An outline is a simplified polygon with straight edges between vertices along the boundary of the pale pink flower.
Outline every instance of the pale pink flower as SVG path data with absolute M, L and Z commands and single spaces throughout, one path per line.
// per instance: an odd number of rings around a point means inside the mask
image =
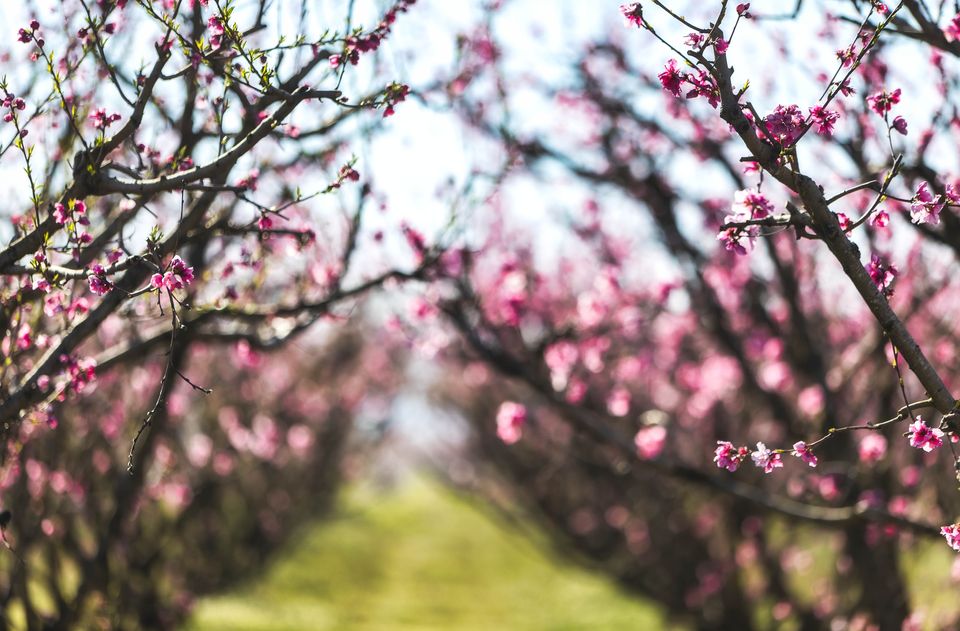
M 926 425 L 919 416 L 916 421 L 910 425 L 907 433 L 909 440 L 911 446 L 929 453 L 943 444 L 943 431 L 938 428 L 932 428 Z
M 525 405 L 510 401 L 504 401 L 500 406 L 496 417 L 497 429 L 497 435 L 505 444 L 513 444 L 519 441 L 522 435 L 522 428 L 527 419 L 527 411 Z
M 762 468 L 766 474 L 770 473 L 776 468 L 781 468 L 783 465 L 780 454 L 774 452 L 766 447 L 764 443 L 758 441 L 756 451 L 751 453 L 751 457 L 756 466 Z

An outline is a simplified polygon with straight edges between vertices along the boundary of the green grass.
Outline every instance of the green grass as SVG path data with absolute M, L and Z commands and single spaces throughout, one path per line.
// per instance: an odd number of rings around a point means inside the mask
M 418 479 L 387 495 L 361 487 L 346 494 L 336 515 L 304 532 L 265 571 L 261 578 L 231 593 L 200 601 L 187 628 L 193 631 L 234 630 L 238 631 L 349 630 L 509 629 L 536 630 L 620 629 L 667 629 L 663 616 L 656 607 L 623 594 L 603 578 L 558 560 L 529 538 L 434 483 Z

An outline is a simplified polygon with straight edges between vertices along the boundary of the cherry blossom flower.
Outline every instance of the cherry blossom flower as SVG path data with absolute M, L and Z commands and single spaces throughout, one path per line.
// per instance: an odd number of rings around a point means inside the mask
M 890 127 L 902 135 L 906 136 L 908 132 L 907 127 L 908 127 L 907 122 L 903 117 L 898 115 L 894 119 Z
M 909 440 L 911 446 L 929 453 L 943 444 L 943 431 L 938 428 L 932 428 L 928 426 L 922 421 L 921 417 L 917 417 L 917 420 L 911 424 L 907 433 Z
M 888 227 L 890 219 L 889 215 L 885 210 L 881 210 L 874 214 L 870 221 L 871 225 L 875 227 L 880 229 L 884 229 Z
M 91 291 L 97 295 L 103 295 L 109 292 L 112 286 L 106 278 L 105 270 L 101 264 L 95 264 L 92 268 L 92 273 L 88 279 L 88 284 Z
M 629 4 L 621 5 L 620 10 L 626 19 L 628 23 L 634 25 L 639 28 L 643 28 L 643 23 L 641 13 L 641 7 L 639 2 Z
M 164 287 L 171 291 L 182 288 L 192 283 L 194 276 L 193 268 L 188 266 L 179 256 L 175 256 L 172 260 L 168 270 L 164 274 L 156 273 L 151 278 L 151 285 L 155 290 Z
M 54 205 L 54 211 L 53 216 L 56 223 L 64 226 L 70 218 L 70 213 L 67 206 L 59 202 Z
M 873 254 L 870 261 L 866 267 L 867 271 L 875 285 L 880 291 L 886 294 L 892 294 L 890 287 L 898 274 L 898 269 L 892 264 L 888 264 L 878 254 Z
M 105 129 L 111 125 L 112 123 L 120 120 L 121 116 L 116 113 L 108 115 L 106 112 L 105 108 L 96 108 L 88 117 L 92 122 L 93 127 L 96 129 Z
M 737 470 L 741 462 L 745 459 L 749 452 L 746 447 L 737 448 L 731 443 L 727 441 L 717 441 L 714 460 L 718 467 L 733 472 Z
M 837 218 L 840 229 L 845 232 L 851 229 L 852 225 L 852 221 L 850 219 L 846 214 L 841 212 L 834 213 Z
M 891 110 L 893 106 L 899 103 L 901 98 L 901 89 L 897 88 L 892 92 L 882 91 L 868 97 L 867 100 L 870 105 L 871 109 L 881 116 L 884 115 Z
M 816 467 L 818 462 L 816 455 L 812 451 L 806 444 L 804 441 L 799 441 L 793 444 L 793 450 L 790 454 L 799 458 L 811 467 Z
M 219 48 L 222 42 L 223 36 L 225 32 L 225 24 L 220 16 L 215 15 L 208 18 L 207 25 L 211 33 L 210 44 L 213 48 Z
M 941 527 L 940 534 L 944 536 L 948 545 L 956 551 L 960 552 L 960 525 L 956 524 L 952 524 L 950 525 Z
M 667 433 L 666 428 L 660 425 L 655 425 L 640 429 L 635 436 L 634 442 L 637 450 L 638 457 L 644 460 L 650 460 L 655 458 L 660 455 L 665 445 Z
M 768 136 L 783 144 L 789 144 L 796 140 L 803 131 L 805 120 L 798 105 L 778 105 L 773 112 L 765 117 L 763 122 Z
M 944 204 L 940 195 L 935 196 L 928 190 L 926 182 L 921 182 L 911 202 L 911 221 L 916 224 L 927 223 L 936 225 L 939 224 L 939 215 L 943 208 Z
M 765 474 L 769 474 L 776 468 L 782 468 L 783 465 L 780 454 L 774 452 L 766 447 L 764 443 L 758 441 L 756 450 L 750 454 L 753 461 L 756 466 L 763 469 Z
M 497 435 L 505 444 L 513 444 L 519 441 L 522 436 L 522 428 L 525 424 L 527 419 L 527 410 L 524 405 L 510 401 L 504 401 L 500 406 L 496 417 L 497 429 Z
M 772 214 L 774 210 L 773 204 L 756 188 L 737 191 L 734 195 L 734 201 L 731 209 L 734 216 L 742 218 L 741 220 L 750 218 L 755 219 L 762 219 Z
M 683 75 L 678 69 L 676 60 L 672 59 L 668 61 L 665 70 L 658 75 L 660 81 L 663 88 L 672 94 L 676 97 L 680 98 L 680 92 L 683 80 Z
M 745 255 L 752 248 L 759 230 L 757 226 L 752 226 L 745 229 L 737 228 L 733 227 L 724 229 L 719 232 L 717 238 L 724 246 L 726 250 L 734 252 L 741 255 Z
M 952 18 L 952 20 L 948 23 L 947 27 L 943 29 L 944 37 L 951 42 L 960 40 L 960 13 Z
M 828 138 L 832 136 L 835 124 L 839 118 L 839 113 L 831 111 L 819 105 L 809 109 L 809 114 L 812 121 L 817 127 L 817 133 Z

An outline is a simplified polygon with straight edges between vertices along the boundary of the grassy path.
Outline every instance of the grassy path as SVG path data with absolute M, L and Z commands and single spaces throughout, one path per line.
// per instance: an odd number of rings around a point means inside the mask
M 260 580 L 227 595 L 201 601 L 188 628 L 193 631 L 406 630 L 497 630 L 664 629 L 662 617 L 656 608 L 626 596 L 602 578 L 558 561 L 525 537 L 431 482 L 415 481 L 386 496 L 366 489 L 347 493 L 337 517 L 309 529 L 269 566 Z

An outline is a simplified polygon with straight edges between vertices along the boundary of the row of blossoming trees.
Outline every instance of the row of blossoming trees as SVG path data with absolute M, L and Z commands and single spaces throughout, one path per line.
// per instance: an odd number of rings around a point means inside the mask
M 357 251 L 380 247 L 361 228 L 372 197 L 351 156 L 365 129 L 392 114 L 408 88 L 390 81 L 374 82 L 356 70 L 382 43 L 415 0 L 399 0 L 377 10 L 332 8 L 317 3 L 215 0 L 80 0 L 4 7 L 17 22 L 3 47 L 1 154 L 5 182 L 0 251 L 0 436 L 4 445 L 0 478 L 0 628 L 170 628 L 182 621 L 194 598 L 260 569 L 262 557 L 306 518 L 325 510 L 337 486 L 352 423 L 364 413 L 364 388 L 390 393 L 394 374 L 384 345 L 365 347 L 357 331 L 340 323 L 356 298 L 383 284 L 417 278 L 431 265 L 427 254 L 419 267 L 389 268 L 376 255 L 358 263 Z M 281 358 L 268 353 L 295 339 L 301 342 Z M 277 11 L 300 17 L 293 27 L 276 19 Z M 300 335 L 315 323 L 326 329 L 308 339 Z
M 949 593 L 951 549 L 960 550 L 957 427 L 957 257 L 960 252 L 960 165 L 956 158 L 960 19 L 940 2 L 679 3 L 651 1 L 622 6 L 627 23 L 584 45 L 566 74 L 528 72 L 497 13 L 461 40 L 459 66 L 433 97 L 457 111 L 485 152 L 482 169 L 496 184 L 462 266 L 437 283 L 420 317 L 450 324 L 461 336 L 444 351 L 464 372 L 439 384 L 437 398 L 462 413 L 476 430 L 476 438 L 460 455 L 476 467 L 450 466 L 451 479 L 514 507 L 537 517 L 559 545 L 701 628 L 900 628 L 905 624 L 945 628 L 958 623 L 956 606 L 936 608 L 930 593 Z M 938 541 L 935 566 L 916 569 L 919 552 Z M 536 205 L 550 228 L 524 221 Z M 543 201 L 514 193 L 533 182 Z M 517 116 L 522 104 L 539 107 L 538 117 Z
M 392 2 L 363 28 L 350 7 L 338 31 L 306 2 L 76 1 L 24 14 L 4 84 L 2 162 L 11 180 L 0 251 L 0 418 L 5 446 L 1 483 L 3 626 L 175 626 L 194 597 L 248 571 L 301 518 L 328 505 L 350 426 L 370 401 L 399 387 L 398 351 L 412 339 L 452 366 L 436 386 L 436 397 L 471 421 L 476 436 L 451 467 L 451 480 L 535 517 L 561 545 L 696 627 L 896 628 L 918 622 L 929 601 L 905 571 L 928 538 L 959 547 L 954 415 L 956 258 L 960 250 L 954 110 L 960 20 L 927 2 L 799 2 L 771 8 L 724 2 L 648 2 L 604 8 L 617 28 L 585 44 L 566 74 L 531 72 L 497 15 L 524 3 L 491 3 L 485 25 L 462 37 L 454 74 L 422 92 L 427 103 L 458 114 L 482 155 L 473 183 L 491 183 L 462 242 L 444 251 L 409 226 L 401 229 L 416 259 L 412 266 L 375 268 L 384 234 L 364 230 L 364 210 L 373 199 L 350 150 L 369 123 L 393 113 L 409 89 L 386 80 L 366 87 L 359 72 L 413 1 Z M 396 345 L 338 323 L 362 293 L 406 279 L 428 282 Z M 515 193 L 533 184 L 551 227 L 529 225 L 530 198 Z M 289 34 L 273 21 L 276 10 L 300 20 Z M 953 625 L 956 608 L 945 608 L 930 624 Z M 318 340 L 301 335 L 321 320 L 330 325 Z M 276 348 L 308 349 L 268 358 Z

